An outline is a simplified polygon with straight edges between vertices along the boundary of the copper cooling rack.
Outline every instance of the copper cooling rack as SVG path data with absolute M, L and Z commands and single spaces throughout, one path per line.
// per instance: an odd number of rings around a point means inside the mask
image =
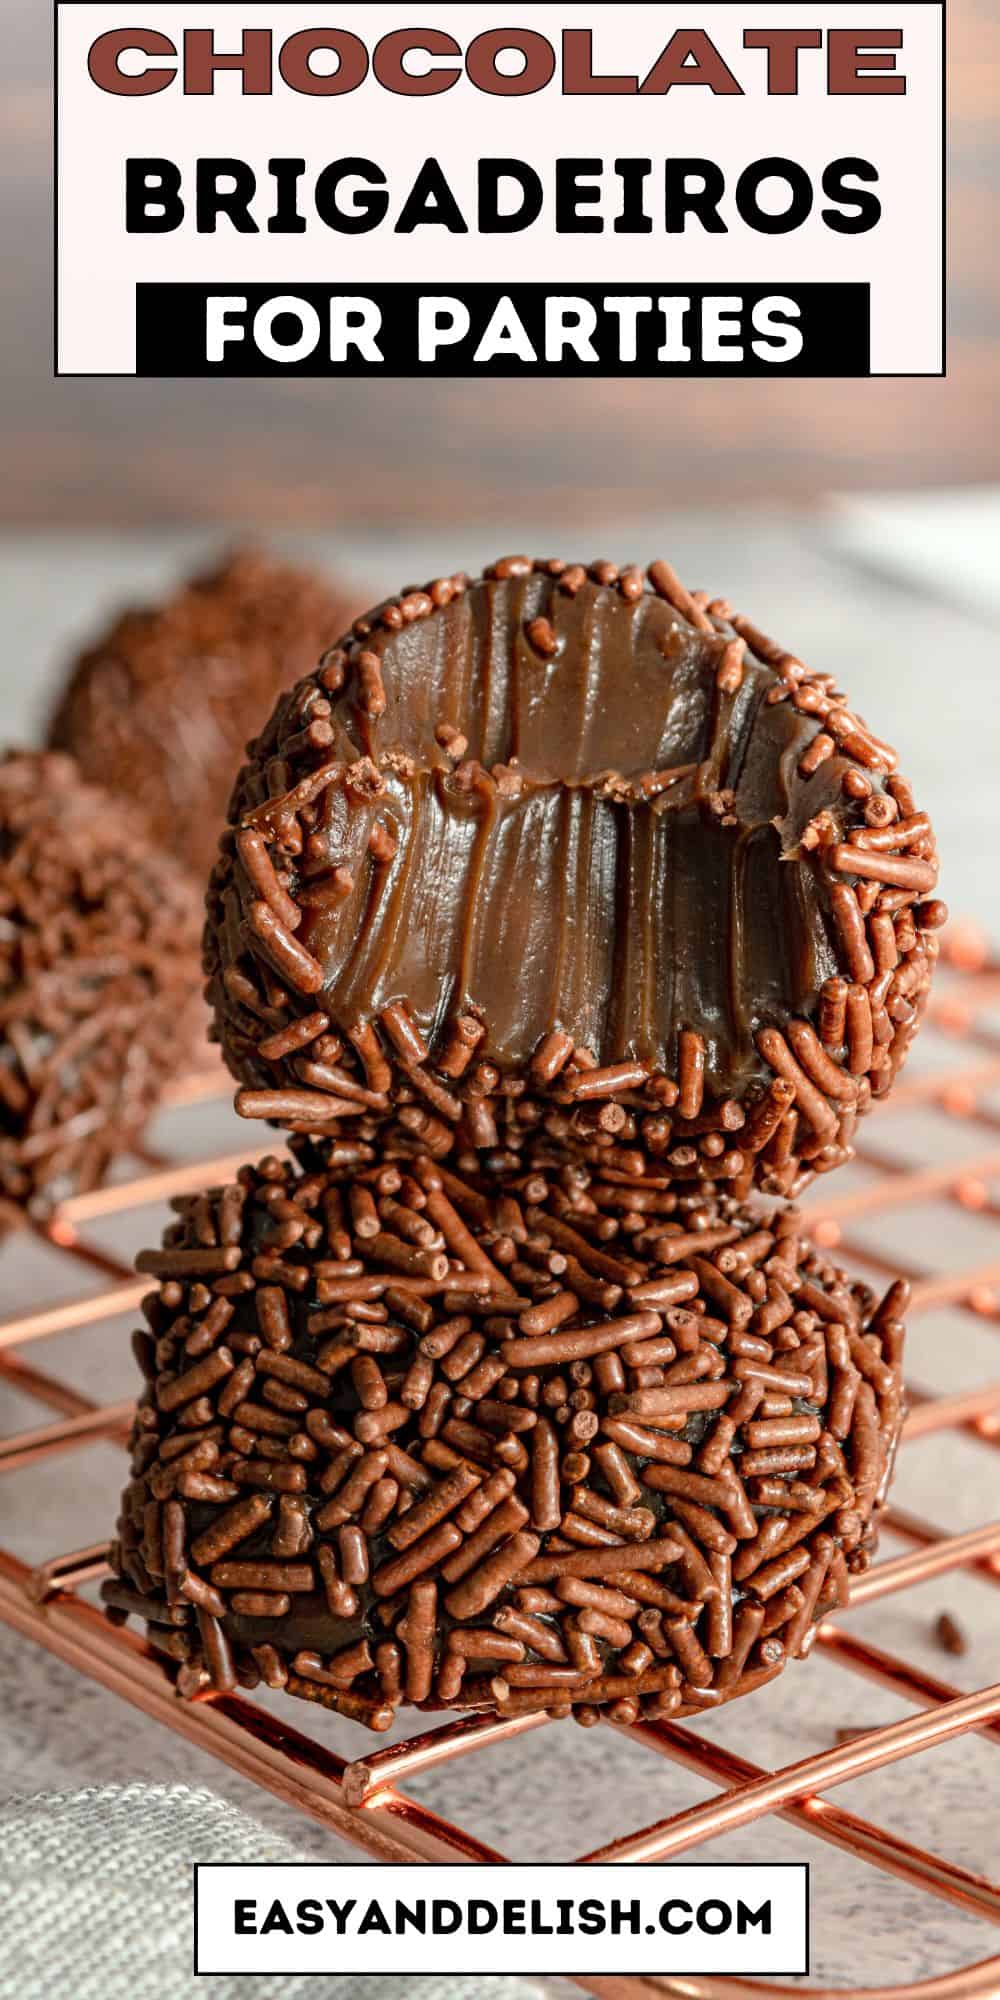
M 408 1793 L 407 1783 L 455 1759 L 468 1758 L 505 1737 L 555 1725 L 530 1715 L 512 1721 L 458 1718 L 391 1746 L 344 1757 L 246 1697 L 226 1695 L 184 1703 L 175 1698 L 160 1664 L 134 1632 L 110 1626 L 82 1593 L 107 1571 L 103 1546 L 58 1554 L 34 1569 L 0 1548 L 0 1619 L 379 1861 L 486 1861 L 508 1858 Z M 845 1672 L 875 1682 L 913 1707 L 904 1719 L 775 1770 L 764 1770 L 689 1727 L 666 1722 L 637 1724 L 625 1730 L 650 1758 L 673 1760 L 718 1788 L 710 1798 L 578 1858 L 622 1863 L 659 1861 L 694 1854 L 702 1843 L 771 1813 L 968 1915 L 1000 1924 L 1000 1886 L 831 1802 L 828 1795 L 844 1782 L 899 1760 L 923 1757 L 946 1740 L 973 1730 L 1000 1745 L 1000 1682 L 970 1695 L 851 1631 L 849 1614 L 820 1628 L 817 1646 Z M 995 1223 L 1000 1211 L 990 1185 L 1000 1181 L 1000 1112 L 990 1102 L 1000 1088 L 1000 959 L 989 960 L 968 930 L 945 942 L 949 966 L 929 1016 L 953 1041 L 951 1064 L 900 1080 L 893 1105 L 922 1105 L 962 1125 L 963 1145 L 943 1164 L 884 1156 L 875 1119 L 859 1150 L 868 1184 L 842 1193 L 838 1178 L 810 1198 L 807 1221 L 819 1240 L 864 1274 L 904 1271 L 914 1282 L 913 1316 L 941 1306 L 1000 1324 L 1000 1252 L 987 1264 L 940 1272 L 932 1266 L 933 1233 L 913 1231 L 919 1256 L 884 1260 L 851 1234 L 864 1216 L 936 1203 L 973 1209 Z M 0 1378 L 46 1408 L 53 1420 L 0 1441 L 0 1471 L 11 1477 L 26 1466 L 102 1439 L 124 1444 L 131 1410 L 127 1402 L 102 1406 L 32 1360 L 47 1337 L 72 1331 L 83 1343 L 136 1306 L 147 1287 L 87 1233 L 94 1223 L 225 1177 L 252 1149 L 247 1144 L 238 1155 L 179 1163 L 148 1153 L 133 1179 L 67 1203 L 43 1235 L 96 1291 L 0 1322 Z M 955 1535 L 907 1512 L 891 1507 L 886 1523 L 906 1552 L 882 1560 L 853 1583 L 851 1609 L 964 1568 L 1000 1587 L 1000 1521 Z M 974 1440 L 984 1454 L 982 1491 L 1000 1496 L 1000 1367 L 995 1380 L 970 1392 L 938 1396 L 911 1383 L 904 1449 L 917 1438 L 952 1433 Z M 672 1994 L 692 2000 L 748 2000 L 802 1989 L 739 1979 L 620 1976 L 575 1981 L 601 2000 L 650 2000 Z M 892 2000 L 963 2000 L 1000 1995 L 1000 1955 L 933 1979 L 876 1991 Z M 996 1842 L 996 1777 L 981 1785 L 983 1852 Z M 177 1103 L 225 1092 L 216 1073 L 187 1081 L 173 1095 Z M 873 2000 L 875 1989 L 837 1989 L 837 2000 Z M 136 1220 L 135 1249 L 148 1230 Z M 814 1895 L 822 1895 L 822 1873 L 815 1871 Z M 586 1799 L 574 1804 L 585 1821 Z

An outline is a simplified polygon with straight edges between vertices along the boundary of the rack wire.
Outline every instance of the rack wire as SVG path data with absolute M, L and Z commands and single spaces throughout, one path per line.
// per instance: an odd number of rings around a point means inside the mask
M 967 1732 L 1000 1746 L 1000 1682 L 967 1695 L 899 1653 L 883 1649 L 850 1629 L 850 1611 L 951 1572 L 968 1571 L 1000 1587 L 1000 1519 L 956 1534 L 892 1505 L 883 1520 L 905 1549 L 854 1580 L 848 1614 L 820 1626 L 816 1649 L 839 1667 L 889 1690 L 914 1710 L 901 1719 L 773 1771 L 763 1769 L 690 1727 L 667 1722 L 618 1725 L 650 1757 L 685 1767 L 716 1788 L 711 1797 L 576 1858 L 628 1864 L 691 1857 L 704 1842 L 772 1814 L 976 1919 L 1000 1924 L 1000 1885 L 841 1807 L 828 1796 L 847 1781 L 900 1760 L 914 1759 Z M 407 1791 L 413 1780 L 513 1736 L 554 1726 L 543 1717 L 451 1719 L 403 1741 L 346 1759 L 275 1712 L 239 1694 L 178 1701 L 161 1664 L 135 1631 L 112 1626 L 83 1593 L 107 1573 L 106 1546 L 60 1553 L 34 1567 L 0 1547 L 0 1620 L 375 1859 L 384 1862 L 496 1862 L 509 1858 Z M 898 1211 L 904 1218 L 930 1202 L 974 1211 L 994 1224 L 1000 1216 L 1000 1113 L 990 1101 L 1000 1086 L 1000 959 L 990 959 L 967 927 L 945 942 L 947 969 L 929 1019 L 960 1046 L 960 1059 L 898 1082 L 892 1102 L 942 1112 L 968 1136 L 959 1156 L 932 1164 L 879 1150 L 877 1120 L 859 1148 L 868 1183 L 841 1193 L 842 1176 L 818 1190 L 807 1204 L 807 1223 L 817 1240 L 865 1276 L 902 1272 L 914 1281 L 912 1316 L 943 1306 L 1000 1325 L 1000 1258 L 943 1271 L 928 1263 L 926 1230 L 912 1259 L 885 1258 L 852 1232 L 863 1218 Z M 101 1405 L 32 1359 L 47 1338 L 71 1332 L 83 1343 L 138 1306 L 147 1286 L 90 1234 L 96 1221 L 113 1216 L 122 1224 L 151 1203 L 223 1179 L 251 1150 L 181 1162 L 146 1152 L 134 1177 L 66 1202 L 40 1235 L 80 1277 L 102 1282 L 45 1308 L 0 1320 L 0 1380 L 42 1405 L 50 1421 L 0 1440 L 0 1472 L 9 1476 L 100 1439 L 124 1446 L 132 1410 L 127 1401 Z M 990 1383 L 946 1396 L 911 1383 L 903 1449 L 928 1436 L 962 1435 L 982 1449 L 985 1493 L 1000 1494 L 1000 1370 Z M 578 1978 L 575 1983 L 602 2000 L 753 2000 L 802 1990 L 755 1979 L 630 1976 Z M 929 1980 L 888 1988 L 808 1988 L 819 2000 L 980 2000 L 1000 1994 L 1000 1954 Z M 175 1106 L 224 1096 L 227 1084 L 216 1070 L 187 1079 L 172 1092 Z M 982 1786 L 984 1852 L 996 1812 L 996 1780 Z M 146 1232 L 135 1216 L 134 1249 Z

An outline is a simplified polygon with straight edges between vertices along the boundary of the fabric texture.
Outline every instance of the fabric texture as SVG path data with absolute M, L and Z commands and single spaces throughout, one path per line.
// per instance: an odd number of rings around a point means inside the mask
M 81 2000 L 232 2000 L 352 2000 L 359 1982 L 349 1977 L 264 1976 L 195 1978 L 192 1971 L 192 1863 L 196 1861 L 294 1862 L 314 1859 L 206 1789 L 133 1783 L 11 1799 L 0 1811 L 0 2000 L 42 2000 L 66 1992 Z M 364 2000 L 444 2000 L 540 2000 L 544 1989 L 513 1978 L 482 1977 L 470 1982 L 446 1977 L 366 1976 Z

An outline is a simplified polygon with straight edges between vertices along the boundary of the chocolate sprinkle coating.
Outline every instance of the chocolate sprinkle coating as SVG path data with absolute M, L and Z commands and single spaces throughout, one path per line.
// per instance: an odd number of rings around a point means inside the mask
M 194 577 L 163 605 L 125 611 L 73 667 L 48 729 L 50 746 L 74 753 L 86 777 L 137 805 L 157 842 L 179 857 L 203 883 L 216 856 L 217 832 L 249 736 L 270 711 L 279 692 L 307 671 L 340 629 L 345 615 L 343 597 L 319 574 L 282 564 L 252 551 L 242 551 L 207 574 Z
M 610 1147 L 706 1192 L 792 1194 L 850 1157 L 855 1120 L 891 1087 L 924 1007 L 945 907 L 931 896 L 938 876 L 934 836 L 890 750 L 847 705 L 830 674 L 814 674 L 721 602 L 684 589 L 666 563 L 622 569 L 511 557 L 476 579 L 442 578 L 371 611 L 277 706 L 238 781 L 208 900 L 206 988 L 241 1111 L 353 1145 L 378 1116 L 431 1134 L 438 1157 L 470 1148 L 493 1154 L 497 1173 L 527 1171 L 553 1151 L 589 1161 Z
M 111 1160 L 137 1139 L 167 1080 L 188 1057 L 198 1018 L 198 898 L 182 871 L 152 844 L 136 817 L 81 779 L 71 759 L 56 753 L 11 753 L 0 759 L 0 1227 L 47 1216 L 55 1202 L 99 1184 Z
M 827 1261 L 801 1233 L 794 1209 L 718 1217 L 668 1193 L 655 1236 L 638 1255 L 639 1232 L 596 1239 L 586 1222 L 569 1223 L 559 1176 L 493 1192 L 488 1175 L 459 1175 L 421 1151 L 345 1161 L 299 1140 L 299 1163 L 266 1159 L 226 1187 L 175 1200 L 179 1220 L 138 1266 L 159 1281 L 133 1345 L 145 1378 L 105 1602 L 112 1617 L 142 1616 L 185 1696 L 264 1681 L 383 1731 L 401 1705 L 517 1714 L 540 1709 L 590 1722 L 692 1714 L 754 1689 L 811 1646 L 817 1620 L 846 1594 L 848 1573 L 866 1568 L 899 1434 L 905 1284 L 895 1283 L 882 1300 Z

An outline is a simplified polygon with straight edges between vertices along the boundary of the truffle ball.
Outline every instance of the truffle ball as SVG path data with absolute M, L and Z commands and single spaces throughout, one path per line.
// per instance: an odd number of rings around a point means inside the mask
M 96 788 L 84 783 L 70 758 L 54 753 L 9 753 L 0 760 L 0 1190 L 3 1223 L 46 1216 L 57 1201 L 98 1184 L 112 1158 L 138 1137 L 164 1085 L 188 1054 L 198 1016 L 198 899 L 182 870 L 151 843 L 139 821 Z
M 687 592 L 664 562 L 643 571 L 506 558 L 477 580 L 444 578 L 371 611 L 276 708 L 238 782 L 208 901 L 207 990 L 242 1112 L 351 1138 L 359 1116 L 426 1117 L 448 1146 L 494 1147 L 513 1168 L 532 1164 L 532 1149 L 636 1148 L 677 1179 L 788 1194 L 849 1157 L 856 1117 L 891 1086 L 923 1008 L 941 921 L 934 836 L 890 750 L 851 709 L 829 673 L 814 674 L 719 600 Z
M 74 666 L 50 724 L 49 744 L 74 753 L 85 776 L 138 806 L 156 840 L 174 854 L 203 882 L 212 864 L 231 787 L 249 738 L 268 716 L 278 693 L 307 671 L 342 627 L 344 602 L 324 577 L 244 551 L 208 574 L 193 578 L 163 605 L 126 611 Z
M 175 1202 L 180 1219 L 138 1267 L 160 1281 L 134 1345 L 145 1378 L 106 1602 L 113 1617 L 145 1617 L 152 1644 L 176 1664 L 182 1694 L 263 1681 L 384 1730 L 399 1706 L 572 1714 L 581 1722 L 690 1714 L 751 1690 L 809 1648 L 818 1618 L 845 1595 L 848 1572 L 866 1567 L 900 1429 L 903 1284 L 882 1299 L 828 1263 L 803 1234 L 795 1210 L 712 1222 L 703 1211 L 645 1207 L 646 1240 L 596 1236 L 591 1219 L 614 1205 L 573 1210 L 555 1180 L 500 1194 L 421 1155 L 332 1168 L 307 1144 L 301 1166 L 272 1159 L 242 1170 L 235 1184 Z

